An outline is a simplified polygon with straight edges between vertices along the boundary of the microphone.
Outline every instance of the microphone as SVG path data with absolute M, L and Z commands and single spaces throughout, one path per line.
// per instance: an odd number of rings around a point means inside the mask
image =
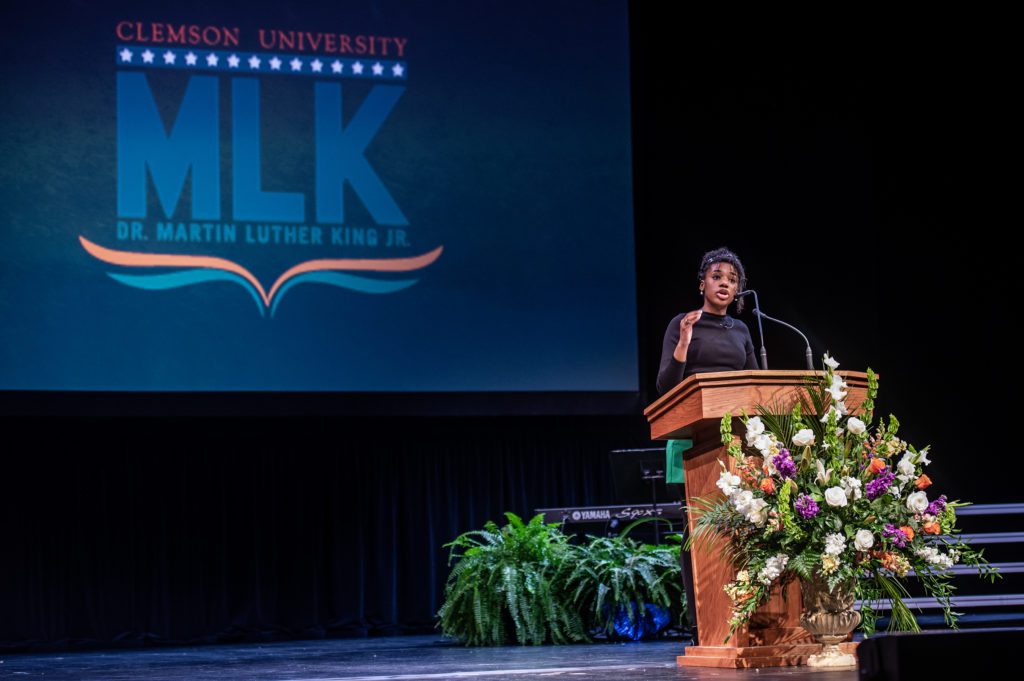
M 753 313 L 758 317 L 759 323 L 761 318 L 767 319 L 787 327 L 799 334 L 806 343 L 805 357 L 808 371 L 814 371 L 813 358 L 813 354 L 807 337 L 797 328 L 787 323 L 764 314 L 759 308 L 757 304 L 757 299 L 755 293 L 755 306 Z M 763 347 L 761 352 L 764 352 Z
M 767 370 L 767 354 L 764 344 L 763 325 L 762 327 L 761 317 L 757 315 L 758 328 L 759 338 L 761 342 L 760 354 L 761 366 L 762 370 Z M 754 312 L 757 314 L 759 306 L 756 291 L 749 289 L 736 294 L 736 299 L 750 295 L 754 295 Z

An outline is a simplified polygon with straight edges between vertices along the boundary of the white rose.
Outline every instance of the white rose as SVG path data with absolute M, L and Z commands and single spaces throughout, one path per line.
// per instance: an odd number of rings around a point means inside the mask
M 928 508 L 929 504 L 926 493 L 922 491 L 918 491 L 909 495 L 906 502 L 906 507 L 911 511 L 915 513 L 923 513 Z
M 860 551 L 866 551 L 873 546 L 874 542 L 873 534 L 868 529 L 861 529 L 856 532 L 854 542 L 856 549 Z
M 826 353 L 823 360 L 825 364 L 833 370 L 837 369 L 840 364 Z
M 824 494 L 825 500 L 830 506 L 837 507 L 845 507 L 847 504 L 847 496 L 845 491 L 841 486 L 827 488 Z
M 795 434 L 793 438 L 793 443 L 797 446 L 806 446 L 813 445 L 815 441 L 813 430 L 809 429 L 802 429 Z
M 855 417 L 850 417 L 847 422 L 847 427 L 850 433 L 856 435 L 860 435 L 866 432 L 866 423 Z

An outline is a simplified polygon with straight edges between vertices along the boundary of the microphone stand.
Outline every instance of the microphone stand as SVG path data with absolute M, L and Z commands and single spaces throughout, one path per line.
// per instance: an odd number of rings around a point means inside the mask
M 761 370 L 767 370 L 767 354 L 764 342 L 764 338 L 763 327 L 759 310 L 759 304 L 756 291 L 750 289 L 740 293 L 738 297 L 749 295 L 753 295 L 754 299 L 754 312 L 757 319 L 759 338 L 761 342 L 760 353 Z

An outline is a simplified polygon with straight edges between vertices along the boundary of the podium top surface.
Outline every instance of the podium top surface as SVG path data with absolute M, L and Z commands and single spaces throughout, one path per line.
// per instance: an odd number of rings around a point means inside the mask
M 644 410 L 645 417 L 652 426 L 652 435 L 656 439 L 677 436 L 688 436 L 689 427 L 702 420 L 719 419 L 727 412 L 737 415 L 743 410 L 752 413 L 757 405 L 784 404 L 788 410 L 804 388 L 807 378 L 824 376 L 824 371 L 792 370 L 742 370 L 736 371 L 692 374 Z M 866 396 L 868 382 L 866 373 L 857 371 L 837 371 L 847 384 L 847 404 L 853 412 Z M 671 421 L 659 427 L 658 422 Z

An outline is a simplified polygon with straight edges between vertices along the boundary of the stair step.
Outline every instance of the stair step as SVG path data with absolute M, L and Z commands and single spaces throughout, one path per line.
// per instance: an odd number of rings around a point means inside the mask
M 991 563 L 990 566 L 998 569 L 1000 573 L 1007 574 L 1024 573 L 1024 562 L 1005 562 L 1001 563 Z M 955 565 L 945 572 L 951 573 L 955 575 L 977 575 L 978 571 L 977 567 L 969 565 Z M 911 570 L 907 575 L 914 575 L 915 571 Z
M 1002 594 L 1000 595 L 968 596 L 954 596 L 951 600 L 952 608 L 976 608 L 1024 605 L 1024 594 Z M 941 604 L 936 599 L 929 597 L 902 598 L 904 604 L 911 608 L 923 609 L 940 608 Z M 877 611 L 890 610 L 890 605 L 886 602 L 880 602 L 873 608 Z M 855 607 L 860 608 L 863 602 L 857 600 Z
M 1024 503 L 1009 503 L 1007 504 L 978 504 L 956 509 L 956 516 L 990 515 L 1024 514 Z
M 966 541 L 972 544 L 999 544 L 1024 542 L 1024 532 L 994 532 L 990 533 L 968 533 L 952 536 L 943 536 L 944 539 L 954 542 L 961 540 Z

